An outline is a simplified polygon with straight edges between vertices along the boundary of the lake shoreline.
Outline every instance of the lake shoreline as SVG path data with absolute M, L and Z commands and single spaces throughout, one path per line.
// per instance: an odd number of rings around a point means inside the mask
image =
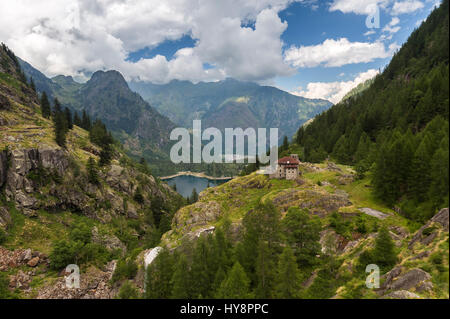
M 202 172 L 195 172 L 187 171 L 183 171 L 172 175 L 161 177 L 159 177 L 159 179 L 164 180 L 172 179 L 181 176 L 192 176 L 201 178 L 205 178 L 209 180 L 230 180 L 234 178 L 235 177 L 224 177 L 226 176 L 217 177 L 209 176 Z

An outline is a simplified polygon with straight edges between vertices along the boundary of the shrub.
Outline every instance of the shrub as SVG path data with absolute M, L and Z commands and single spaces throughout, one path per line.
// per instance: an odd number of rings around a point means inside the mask
M 126 283 L 122 285 L 118 294 L 118 298 L 121 299 L 137 299 L 139 298 L 139 294 L 137 290 L 131 283 L 127 281 Z
M 115 271 L 112 277 L 112 281 L 115 282 L 122 279 L 131 279 L 135 277 L 137 273 L 138 267 L 136 263 L 133 260 L 129 259 L 128 261 L 124 259 L 120 259 L 117 264 Z
M 78 222 L 73 225 L 73 227 L 71 231 L 70 230 L 69 238 L 73 241 L 78 241 L 83 243 L 84 244 L 90 243 L 92 235 L 92 232 L 91 227 L 84 222 Z
M 63 268 L 70 264 L 77 263 L 77 253 L 81 250 L 82 246 L 82 242 L 71 242 L 64 240 L 60 240 L 53 243 L 53 247 L 49 257 L 50 261 L 50 265 L 52 269 L 58 270 Z

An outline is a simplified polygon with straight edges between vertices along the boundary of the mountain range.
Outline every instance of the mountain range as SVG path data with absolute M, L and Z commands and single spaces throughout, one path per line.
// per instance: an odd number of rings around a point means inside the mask
M 330 107 L 331 103 L 324 100 L 312 100 L 296 96 L 270 86 L 261 86 L 255 83 L 238 81 L 233 79 L 216 82 L 194 84 L 188 81 L 173 81 L 165 85 L 140 82 L 127 83 L 123 76 L 117 71 L 96 71 L 86 83 L 77 83 L 72 77 L 61 75 L 49 78 L 25 61 L 18 59 L 27 78 L 32 78 L 38 92 L 46 92 L 50 98 L 57 98 L 62 104 L 77 112 L 85 111 L 93 118 L 98 118 L 103 121 L 116 138 L 123 143 L 126 151 L 135 158 L 144 157 L 157 174 L 167 174 L 175 172 L 179 169 L 169 162 L 169 149 L 173 142 L 169 141 L 170 131 L 176 126 L 191 128 L 193 119 L 203 119 L 203 127 L 216 127 L 220 129 L 227 127 L 255 127 L 278 127 L 280 140 L 285 135 L 291 137 L 302 124 Z M 193 167 L 192 170 L 204 170 L 204 167 Z
M 328 101 L 319 99 L 309 99 L 293 95 L 274 87 L 268 86 L 262 86 L 252 82 L 245 82 L 229 78 L 223 81 L 213 82 L 200 82 L 196 84 L 189 81 L 183 81 L 175 80 L 163 85 L 141 82 L 130 82 L 130 88 L 138 93 L 161 113 L 178 125 L 191 128 L 193 119 L 201 119 L 203 127 L 215 127 L 220 129 L 238 127 L 246 128 L 251 127 L 264 127 L 268 128 L 275 127 L 279 129 L 279 138 L 281 139 L 285 136 L 292 137 L 300 126 L 316 115 L 326 110 L 333 104 Z

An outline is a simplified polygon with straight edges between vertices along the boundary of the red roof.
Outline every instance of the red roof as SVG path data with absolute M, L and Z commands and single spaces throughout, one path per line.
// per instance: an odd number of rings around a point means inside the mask
M 284 157 L 278 160 L 278 164 L 283 165 L 298 165 L 300 164 L 299 160 L 296 159 L 289 156 L 285 157 Z

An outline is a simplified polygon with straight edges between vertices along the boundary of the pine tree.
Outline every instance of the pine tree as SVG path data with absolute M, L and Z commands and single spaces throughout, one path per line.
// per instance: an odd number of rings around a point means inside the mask
M 167 299 L 171 297 L 172 291 L 172 284 L 171 280 L 173 275 L 173 262 L 171 254 L 168 250 L 164 249 L 158 255 L 150 265 L 148 266 L 147 271 L 146 289 L 145 296 L 148 299 Z
M 222 284 L 226 278 L 226 273 L 223 269 L 223 267 L 219 267 L 218 271 L 216 273 L 214 280 L 213 285 L 214 297 L 219 298 L 219 290 Z
M 110 144 L 106 144 L 101 150 L 100 152 L 99 165 L 101 166 L 105 166 L 110 164 L 113 156 L 113 149 L 111 145 Z
M 88 181 L 93 184 L 97 184 L 99 183 L 99 179 L 97 166 L 94 159 L 91 157 L 89 157 L 87 164 Z
M 54 100 L 54 104 L 53 111 L 52 113 L 54 117 L 58 114 L 62 112 L 61 104 L 60 103 L 58 99 L 56 97 Z
M 78 114 L 78 112 L 74 112 L 73 124 L 79 127 L 81 127 L 82 124 L 80 123 L 82 123 L 80 118 Z
M 295 249 L 295 254 L 299 263 L 305 266 L 312 266 L 316 261 L 316 255 L 320 254 L 321 246 L 319 242 L 320 236 L 321 225 L 319 220 L 311 218 L 307 210 L 301 210 L 296 207 L 291 207 L 282 222 L 282 227 L 285 235 L 286 235 L 288 243 Z
M 375 247 L 372 253 L 375 262 L 379 267 L 384 269 L 388 269 L 392 268 L 395 264 L 397 260 L 397 255 L 394 243 L 391 237 L 387 228 L 383 227 L 379 230 L 377 238 L 375 242 Z
M 62 113 L 61 112 L 54 114 L 54 126 L 55 140 L 58 145 L 62 147 L 66 147 L 66 133 L 67 135 L 66 123 L 65 119 Z
M 300 276 L 298 268 L 295 257 L 291 248 L 290 247 L 286 247 L 280 257 L 277 269 L 278 269 L 276 280 L 277 284 L 276 289 L 277 293 L 277 297 L 287 299 L 298 298 L 299 293 L 300 289 Z
M 188 264 L 185 255 L 181 254 L 179 258 L 174 270 L 174 272 L 171 281 L 172 288 L 172 292 L 171 297 L 175 299 L 186 299 L 190 297 L 189 294 L 190 289 L 189 272 Z
M 30 77 L 30 87 L 35 93 L 36 91 L 36 87 L 34 81 L 32 77 Z
M 65 117 L 67 125 L 67 127 L 70 131 L 73 127 L 73 123 L 72 116 L 71 112 L 69 108 L 65 107 Z
M 194 187 L 192 191 L 192 193 L 190 199 L 190 203 L 194 203 L 198 201 L 198 194 L 196 188 Z
M 91 120 L 89 116 L 88 115 L 84 109 L 82 113 L 81 127 L 86 130 L 89 131 L 90 131 L 91 127 Z
M 42 93 L 41 100 L 41 108 L 42 116 L 45 118 L 50 118 L 51 114 L 51 107 L 49 102 L 48 97 L 45 91 Z
M 250 282 L 244 270 L 240 264 L 237 261 L 229 272 L 226 279 L 222 283 L 219 289 L 218 294 L 218 298 L 227 299 L 244 299 L 250 297 Z
M 212 293 L 212 289 L 211 289 L 217 269 L 216 271 L 213 267 L 213 257 L 211 253 L 211 237 L 201 236 L 197 241 L 193 254 L 192 258 L 191 275 L 191 283 L 192 295 L 196 296 L 200 294 L 204 297 L 208 297 Z
M 274 257 L 269 248 L 266 242 L 260 240 L 258 247 L 258 254 L 256 262 L 256 267 L 257 284 L 255 297 L 264 299 L 272 297 L 272 293 L 274 280 L 274 265 L 273 261 Z

